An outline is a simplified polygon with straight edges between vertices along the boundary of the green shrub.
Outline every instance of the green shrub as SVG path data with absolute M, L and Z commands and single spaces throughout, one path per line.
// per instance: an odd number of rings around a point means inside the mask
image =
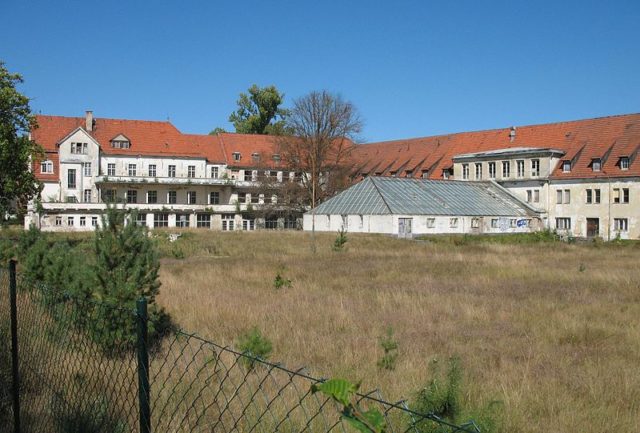
M 438 360 L 432 360 L 429 365 L 431 377 L 426 386 L 417 393 L 411 405 L 411 409 L 422 414 L 432 414 L 445 421 L 458 425 L 472 421 L 480 428 L 481 433 L 490 433 L 500 431 L 502 404 L 495 401 L 483 408 L 471 408 L 463 406 L 463 397 L 462 386 L 463 376 L 462 367 L 458 358 L 454 357 L 447 362 L 447 371 L 443 372 Z M 417 423 L 417 431 L 421 433 L 438 433 L 447 431 L 440 424 L 427 420 Z
M 252 369 L 255 365 L 255 359 L 253 358 L 267 359 L 272 351 L 272 344 L 270 340 L 264 336 L 262 334 L 258 328 L 254 326 L 250 330 L 239 336 L 237 343 L 237 349 L 249 357 L 243 358 L 243 362 L 248 369 Z
M 332 250 L 337 252 L 343 250 L 344 246 L 347 242 L 347 233 L 346 229 L 342 228 L 342 229 L 338 231 L 338 234 L 336 238 L 332 247 Z
M 286 288 L 290 288 L 292 287 L 292 283 L 291 279 L 289 279 L 283 276 L 283 274 L 285 270 L 284 266 L 280 266 L 278 270 L 274 279 L 273 286 L 276 289 Z
M 20 248 L 20 254 L 24 257 L 21 261 L 23 274 L 27 282 L 32 285 L 38 285 L 44 283 L 45 274 L 46 258 L 50 247 L 48 242 L 43 235 L 29 246 L 28 250 L 23 250 L 21 245 Z
M 0 266 L 4 266 L 2 267 L 5 268 L 10 259 L 14 257 L 15 253 L 14 243 L 7 239 L 0 238 Z
M 386 334 L 380 338 L 380 345 L 384 352 L 382 357 L 378 360 L 377 365 L 379 368 L 387 370 L 394 370 L 395 368 L 398 355 L 398 344 L 394 337 L 394 333 L 392 327 L 389 326 L 386 331 Z

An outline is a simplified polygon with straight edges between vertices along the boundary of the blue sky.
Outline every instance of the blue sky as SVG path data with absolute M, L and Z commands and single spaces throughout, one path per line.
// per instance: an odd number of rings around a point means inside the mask
M 20 91 L 33 98 L 32 109 L 45 114 L 80 116 L 89 108 L 99 117 L 163 120 L 168 118 L 183 132 L 206 133 L 218 125 L 233 130 L 227 120 L 240 93 L 254 83 L 261 85 L 273 84 L 286 94 L 286 103 L 312 90 L 326 89 L 340 94 L 358 107 L 365 122 L 362 140 L 373 141 L 640 112 L 640 1 L 630 1 L 352 1 L 189 1 L 64 2 L 3 0 L 1 19 L 0 58 L 11 71 L 20 72 L 26 80 Z

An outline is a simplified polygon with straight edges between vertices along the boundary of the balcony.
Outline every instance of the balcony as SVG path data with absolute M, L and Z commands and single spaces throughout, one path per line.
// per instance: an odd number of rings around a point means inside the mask
M 173 177 L 159 177 L 137 176 L 97 176 L 95 183 L 97 184 L 108 185 L 120 185 L 124 184 L 135 185 L 142 185 L 146 184 L 153 185 L 201 185 L 205 186 L 214 185 L 225 185 L 234 186 L 245 182 L 222 178 L 195 178 Z
M 236 213 L 237 209 L 236 204 L 212 205 L 198 204 L 194 205 L 186 204 L 157 204 L 135 203 L 118 203 L 114 205 L 120 209 L 135 209 L 146 212 L 163 212 L 172 213 L 176 212 L 189 213 L 212 211 L 218 213 Z M 42 207 L 46 213 L 47 211 L 68 212 L 94 212 L 99 213 L 106 209 L 106 203 L 74 203 L 52 202 L 43 202 Z M 242 205 L 240 210 L 245 210 L 246 206 Z

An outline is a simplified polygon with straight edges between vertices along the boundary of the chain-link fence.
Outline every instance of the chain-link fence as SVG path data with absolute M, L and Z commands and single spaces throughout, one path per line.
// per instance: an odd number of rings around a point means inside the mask
M 0 431 L 15 432 L 14 420 L 19 418 L 22 432 L 117 432 L 229 432 L 248 433 L 287 432 L 345 432 L 354 430 L 341 419 L 338 405 L 324 394 L 312 392 L 312 385 L 323 382 L 302 370 L 293 370 L 179 330 L 173 330 L 151 348 L 146 340 L 146 324 L 144 303 L 138 302 L 138 309 L 126 309 L 88 299 L 81 299 L 17 278 L 16 302 L 20 381 L 18 418 L 13 412 L 15 397 L 12 392 L 10 276 L 6 270 L 0 270 L 0 342 L 3 348 L 0 360 Z M 459 426 L 448 423 L 432 414 L 420 414 L 409 409 L 405 402 L 392 403 L 384 400 L 378 391 L 355 395 L 356 404 L 364 410 L 377 409 L 384 419 L 385 432 L 479 432 L 473 422 Z

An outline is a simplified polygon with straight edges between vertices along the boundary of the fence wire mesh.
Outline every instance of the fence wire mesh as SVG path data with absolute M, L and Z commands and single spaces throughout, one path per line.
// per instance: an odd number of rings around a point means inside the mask
M 124 433 L 141 431 L 139 397 L 139 374 L 148 375 L 150 383 L 151 432 L 221 432 L 256 433 L 279 432 L 346 432 L 354 430 L 341 420 L 339 406 L 328 397 L 311 391 L 312 385 L 322 382 L 302 369 L 293 370 L 179 330 L 171 330 L 159 344 L 149 351 L 149 370 L 139 370 L 136 360 L 135 344 L 128 336 L 135 335 L 135 323 L 143 319 L 133 310 L 70 296 L 18 278 L 18 294 L 17 298 L 21 380 L 21 409 L 23 432 L 109 432 Z M 357 403 L 365 410 L 376 409 L 384 416 L 387 433 L 411 432 L 416 433 L 480 432 L 474 424 L 452 425 L 431 414 L 420 414 L 409 409 L 406 402 L 388 402 L 377 391 L 356 395 Z M 7 271 L 0 269 L 0 340 L 5 348 L 9 348 L 9 304 Z M 11 394 L 0 390 L 0 421 L 10 432 L 11 418 Z M 3 357 L 0 385 L 11 382 L 10 365 L 7 375 Z

